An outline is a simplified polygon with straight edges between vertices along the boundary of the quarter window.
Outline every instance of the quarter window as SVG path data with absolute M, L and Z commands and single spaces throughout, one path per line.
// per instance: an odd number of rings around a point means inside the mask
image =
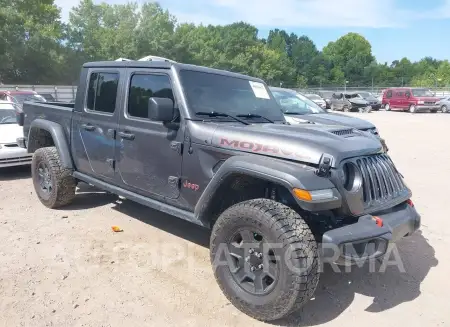
M 116 105 L 117 91 L 119 79 L 119 73 L 112 73 L 96 72 L 91 74 L 89 81 L 88 91 L 86 105 L 86 109 L 93 111 L 107 113 L 114 113 Z
M 144 118 L 148 118 L 148 102 L 151 97 L 164 98 L 168 98 L 174 101 L 174 98 L 172 88 L 169 77 L 167 75 L 159 74 L 136 74 L 132 76 L 130 85 L 128 103 L 128 114 L 133 117 Z

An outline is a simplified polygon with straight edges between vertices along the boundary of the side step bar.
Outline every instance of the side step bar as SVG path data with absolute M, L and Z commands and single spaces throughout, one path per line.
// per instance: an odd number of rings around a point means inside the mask
M 84 182 L 95 186 L 101 189 L 109 192 L 126 198 L 151 208 L 182 219 L 196 224 L 205 227 L 199 219 L 196 219 L 194 213 L 178 208 L 172 206 L 161 202 L 138 194 L 113 185 L 109 184 L 97 179 L 79 172 L 73 172 L 73 177 L 80 180 Z

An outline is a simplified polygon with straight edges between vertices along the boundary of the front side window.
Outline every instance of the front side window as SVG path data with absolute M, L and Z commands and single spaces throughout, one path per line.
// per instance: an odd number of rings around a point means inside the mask
M 161 98 L 168 98 L 174 101 L 174 98 L 169 76 L 160 74 L 136 74 L 132 76 L 130 85 L 128 103 L 128 113 L 131 117 L 146 118 L 148 117 L 148 105 L 150 97 Z
M 199 112 L 219 112 L 231 115 L 246 115 L 250 114 L 263 116 L 274 121 L 284 121 L 284 117 L 278 104 L 273 97 L 265 84 L 249 80 L 244 78 L 205 72 L 186 70 L 181 70 L 180 75 L 189 107 L 194 113 Z M 199 115 L 198 117 L 204 118 L 204 116 Z
M 87 92 L 86 109 L 97 112 L 110 113 L 110 114 L 114 113 L 116 105 L 117 91 L 119 79 L 119 74 L 117 73 L 95 72 L 90 75 L 89 83 Z

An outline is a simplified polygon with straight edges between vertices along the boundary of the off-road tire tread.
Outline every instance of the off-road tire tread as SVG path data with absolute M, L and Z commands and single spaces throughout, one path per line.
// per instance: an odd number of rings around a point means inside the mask
M 56 188 L 53 190 L 49 200 L 42 199 L 38 196 L 42 203 L 49 208 L 55 209 L 67 205 L 71 203 L 75 197 L 76 184 L 77 184 L 75 179 L 72 175 L 73 169 L 63 168 L 61 163 L 59 154 L 55 146 L 51 147 L 46 147 L 36 150 L 33 157 L 32 169 L 33 177 L 33 182 L 35 182 L 35 157 L 41 156 L 48 164 L 52 177 L 55 181 Z
M 318 284 L 319 278 L 318 247 L 315 239 L 309 227 L 299 214 L 289 207 L 278 202 L 268 199 L 254 199 L 236 204 L 226 210 L 217 220 L 213 228 L 211 236 L 211 250 L 216 242 L 215 240 L 225 225 L 232 223 L 233 218 L 241 216 L 243 212 L 250 210 L 258 210 L 260 214 L 258 216 L 262 224 L 265 224 L 275 231 L 280 234 L 277 239 L 283 242 L 283 248 L 294 246 L 296 250 L 291 254 L 299 259 L 306 259 L 307 257 L 302 256 L 301 249 L 308 249 L 309 253 L 313 253 L 313 264 L 299 274 L 293 271 L 288 271 L 291 275 L 292 284 L 284 286 L 284 295 L 280 296 L 277 303 L 269 310 L 262 311 L 239 298 L 227 293 L 222 283 L 215 274 L 216 279 L 222 291 L 230 302 L 232 302 L 236 307 L 250 316 L 256 319 L 264 321 L 270 321 L 282 318 L 296 311 L 306 304 L 312 297 Z M 215 259 L 211 255 L 211 263 Z

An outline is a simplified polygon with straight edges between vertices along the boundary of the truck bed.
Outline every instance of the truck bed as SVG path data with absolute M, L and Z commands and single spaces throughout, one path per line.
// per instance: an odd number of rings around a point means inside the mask
M 25 138 L 27 138 L 29 133 L 30 127 L 32 122 L 37 119 L 42 119 L 58 123 L 64 127 L 67 140 L 70 140 L 70 131 L 72 116 L 74 108 L 74 104 L 72 103 L 50 102 L 46 103 L 42 102 L 25 102 L 23 106 L 23 110 L 25 114 L 24 125 L 23 124 L 24 134 Z

